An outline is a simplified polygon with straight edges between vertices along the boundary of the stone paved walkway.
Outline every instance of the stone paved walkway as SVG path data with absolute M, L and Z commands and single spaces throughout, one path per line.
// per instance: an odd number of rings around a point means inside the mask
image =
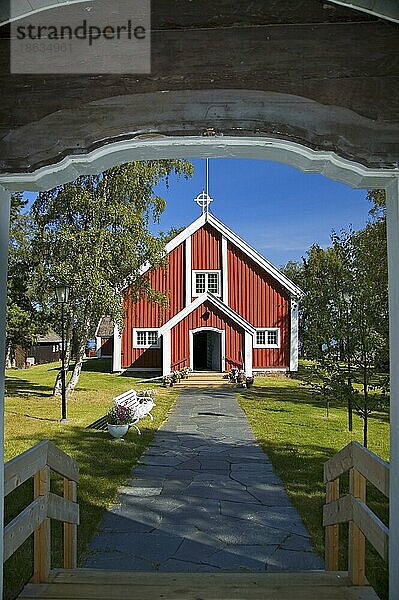
M 232 391 L 223 389 L 203 390 L 186 389 L 182 393 L 169 419 L 157 433 L 151 446 L 143 456 L 140 464 L 132 470 L 132 478 L 120 492 L 118 503 L 107 512 L 93 541 L 85 565 L 92 568 L 145 571 L 157 570 L 174 572 L 263 571 L 322 569 L 323 563 L 313 550 L 308 534 L 297 512 L 290 502 L 279 479 L 275 475 L 271 464 L 255 440 L 246 418 L 239 406 Z

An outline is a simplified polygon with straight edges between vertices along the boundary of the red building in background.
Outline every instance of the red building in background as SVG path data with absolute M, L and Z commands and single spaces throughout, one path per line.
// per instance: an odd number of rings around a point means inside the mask
M 189 366 L 195 371 L 227 371 L 234 367 L 244 369 L 247 375 L 257 371 L 296 371 L 298 362 L 298 299 L 302 292 L 295 284 L 250 246 L 215 217 L 207 211 L 167 244 L 168 264 L 166 268 L 151 269 L 150 264 L 143 267 L 153 288 L 168 295 L 169 303 L 167 310 L 144 299 L 137 303 L 127 302 L 125 324 L 122 336 L 115 328 L 113 344 L 113 370 L 151 371 L 166 374 Z

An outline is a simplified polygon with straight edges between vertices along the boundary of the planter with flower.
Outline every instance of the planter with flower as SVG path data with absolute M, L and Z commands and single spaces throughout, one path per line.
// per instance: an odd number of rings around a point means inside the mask
M 237 368 L 232 368 L 229 372 L 228 374 L 229 380 L 232 383 L 237 383 L 237 379 L 239 371 Z
M 254 382 L 254 377 L 252 376 L 246 376 L 245 380 L 245 384 L 248 390 L 249 389 L 252 387 L 252 386 Z
M 239 370 L 237 375 L 237 379 L 236 380 L 237 384 L 243 384 L 244 380 L 245 374 L 243 370 Z
M 173 371 L 171 375 L 172 384 L 173 383 L 179 383 L 179 382 L 181 379 L 181 375 L 180 371 Z
M 189 367 L 184 367 L 184 368 L 180 370 L 181 378 L 182 379 L 188 379 L 189 375 L 190 371 L 191 373 L 191 368 Z
M 137 420 L 132 412 L 132 410 L 126 406 L 121 404 L 113 406 L 108 412 L 107 415 L 107 428 L 110 435 L 120 441 L 123 441 L 123 436 L 128 432 L 130 424 L 131 424 Z

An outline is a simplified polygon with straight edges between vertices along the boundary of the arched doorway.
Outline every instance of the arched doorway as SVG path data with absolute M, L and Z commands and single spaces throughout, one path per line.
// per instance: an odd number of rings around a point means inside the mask
M 190 365 L 193 371 L 209 371 L 220 372 L 224 371 L 225 356 L 225 332 L 214 328 L 203 327 L 190 332 Z

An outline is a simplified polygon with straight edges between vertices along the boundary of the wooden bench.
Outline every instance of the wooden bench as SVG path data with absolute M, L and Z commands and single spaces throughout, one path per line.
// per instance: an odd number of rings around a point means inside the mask
M 116 405 L 122 405 L 131 409 L 134 415 L 134 420 L 128 426 L 133 427 L 141 436 L 141 432 L 136 423 L 147 416 L 153 421 L 153 416 L 151 411 L 156 405 L 153 399 L 147 396 L 140 397 L 135 390 L 132 389 L 112 399 Z

